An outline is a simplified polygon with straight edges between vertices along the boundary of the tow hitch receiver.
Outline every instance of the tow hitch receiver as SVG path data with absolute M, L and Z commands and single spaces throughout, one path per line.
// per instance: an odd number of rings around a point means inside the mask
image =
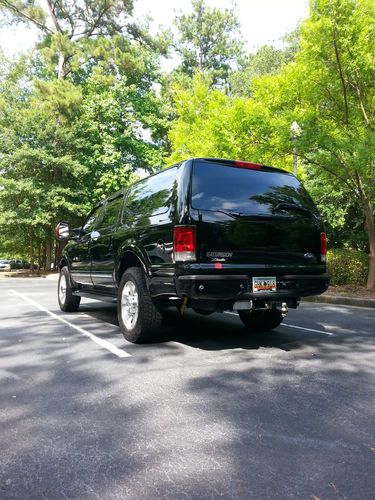
M 274 309 L 279 310 L 283 317 L 285 317 L 288 311 L 288 306 L 286 302 L 275 302 L 246 300 L 246 301 L 242 300 L 240 301 L 236 301 L 233 305 L 233 310 L 265 310 Z

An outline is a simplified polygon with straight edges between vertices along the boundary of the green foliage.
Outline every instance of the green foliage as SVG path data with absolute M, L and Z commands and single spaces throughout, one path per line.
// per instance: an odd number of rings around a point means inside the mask
M 0 61 L 0 207 L 1 245 L 32 253 L 43 245 L 48 269 L 53 225 L 60 219 L 69 220 L 76 226 L 96 200 L 118 189 L 135 178 L 137 169 L 151 170 L 162 163 L 166 124 L 163 114 L 163 104 L 156 94 L 155 85 L 159 78 L 159 55 L 167 50 L 168 41 L 165 36 L 151 37 L 146 26 L 135 24 L 131 18 L 133 7 L 133 0 L 84 0 L 80 2 L 65 0 L 43 4 L 21 0 L 10 1 L 0 0 L 0 9 L 6 14 L 7 22 L 32 24 L 40 30 L 41 38 L 32 56 L 15 64 L 4 60 Z
M 182 59 L 181 71 L 189 76 L 193 75 L 195 71 L 210 72 L 214 83 L 225 82 L 231 69 L 237 62 L 243 51 L 242 42 L 240 36 L 240 23 L 233 10 L 227 9 L 223 11 L 217 8 L 211 8 L 204 4 L 204 0 L 192 0 L 193 13 L 186 15 L 181 15 L 176 18 L 175 23 L 179 34 L 176 49 Z
M 98 181 L 103 188 L 103 173 L 109 179 L 121 178 L 124 183 L 139 168 L 150 170 L 162 166 L 163 152 L 159 142 L 162 129 L 166 126 L 161 111 L 162 107 L 159 99 L 151 89 L 142 89 L 133 84 L 128 85 L 126 77 L 118 78 L 110 78 L 98 75 L 91 78 L 84 87 L 84 93 L 80 117 L 75 121 L 75 126 L 78 142 L 77 156 L 81 164 L 88 165 L 93 189 Z
M 337 285 L 352 285 L 363 286 L 365 285 L 369 269 L 369 257 L 365 252 L 346 249 L 333 249 L 328 251 L 327 258 L 327 269 L 331 279 L 330 284 L 334 286 Z
M 282 39 L 284 43 L 282 48 L 276 48 L 272 45 L 262 45 L 255 53 L 251 53 L 243 57 L 240 62 L 240 69 L 232 72 L 229 78 L 230 90 L 233 95 L 245 97 L 250 97 L 252 94 L 252 87 L 253 79 L 260 76 L 273 75 L 279 73 L 283 65 L 287 64 L 293 60 L 300 47 L 300 25 L 297 28 L 283 37 Z
M 375 288 L 375 229 L 374 216 L 375 182 L 374 158 L 375 146 L 375 62 L 375 3 L 370 0 L 312 0 L 309 18 L 301 25 L 299 43 L 291 43 L 291 62 L 277 66 L 277 54 L 274 49 L 264 48 L 253 58 L 249 58 L 250 86 L 237 89 L 231 97 L 210 89 L 208 84 L 196 77 L 189 88 L 176 87 L 174 96 L 178 118 L 171 128 L 172 159 L 198 155 L 237 157 L 291 169 L 293 148 L 291 137 L 291 122 L 297 121 L 302 131 L 297 140 L 296 147 L 299 159 L 299 174 L 308 185 L 314 189 L 332 229 L 344 239 L 345 244 L 363 248 L 361 224 L 365 224 L 370 255 L 369 288 Z M 354 223 L 349 219 L 356 216 Z
M 8 98 L 0 104 L 0 148 L 2 152 L 0 156 L 0 184 L 3 188 L 0 192 L 0 223 L 3 235 L 7 236 L 15 248 L 20 247 L 29 248 L 30 243 L 50 237 L 51 227 L 59 216 L 63 218 L 73 214 L 75 218 L 87 210 L 85 195 L 84 176 L 87 171 L 77 160 L 72 149 L 73 137 L 70 125 L 76 118 L 82 98 L 81 91 L 66 81 L 36 82 L 34 87 L 23 88 L 24 82 L 22 78 L 14 80 L 10 75 L 0 82 Z M 13 90 L 9 94 L 9 87 Z
M 292 167 L 292 158 L 275 156 L 274 152 L 277 148 L 280 137 L 275 135 L 271 135 L 269 131 L 269 121 L 271 117 L 261 104 L 255 100 L 228 96 L 221 90 L 213 88 L 209 77 L 196 73 L 189 89 L 177 84 L 174 89 L 173 96 L 178 118 L 171 126 L 169 137 L 171 142 L 173 152 L 168 161 L 179 161 L 187 157 L 199 156 L 236 158 L 271 164 L 287 169 Z
M 65 0 L 43 4 L 21 0 L 0 0 L 0 7 L 10 23 L 32 23 L 40 29 L 41 37 L 34 54 L 13 63 L 0 56 L 0 185 L 1 249 L 10 241 L 20 254 L 30 243 L 50 241 L 52 224 L 59 218 L 71 219 L 74 224 L 93 202 L 133 180 L 139 169 L 151 171 L 168 162 L 178 161 L 190 156 L 215 156 L 245 159 L 292 170 L 293 158 L 290 124 L 296 120 L 302 129 L 296 143 L 299 165 L 298 174 L 312 194 L 326 220 L 331 244 L 370 252 L 369 286 L 375 287 L 375 236 L 374 213 L 375 183 L 374 155 L 375 149 L 375 3 L 371 0 L 311 0 L 309 18 L 284 38 L 284 47 L 263 46 L 254 54 L 244 55 L 239 29 L 239 22 L 233 11 L 207 7 L 203 0 L 192 0 L 192 14 L 177 16 L 178 39 L 174 45 L 182 60 L 180 68 L 160 80 L 159 56 L 166 53 L 170 40 L 166 34 L 151 38 L 146 25 L 135 25 L 131 18 L 133 0 Z
M 363 214 L 357 198 L 353 194 L 346 186 L 326 172 L 321 172 L 317 166 L 310 166 L 304 173 L 304 177 L 305 184 L 318 207 L 322 215 L 325 222 L 327 235 L 331 246 L 335 248 L 343 247 L 359 250 L 368 251 L 368 237 L 366 233 Z
M 153 77 L 149 75 L 137 80 L 117 73 L 118 68 L 111 74 L 99 67 L 79 83 L 66 79 L 47 78 L 31 79 L 32 73 L 27 66 L 17 68 L 5 63 L 1 66 L 0 91 L 0 187 L 0 223 L 2 230 L 2 238 L 12 242 L 13 248 L 29 249 L 51 239 L 53 226 L 59 220 L 67 220 L 77 225 L 95 201 L 126 185 L 135 178 L 137 169 L 152 170 L 161 166 L 163 159 L 163 137 L 166 124 L 163 114 L 163 106 L 152 85 Z
M 165 53 L 168 45 L 166 38 L 162 36 L 155 38 L 151 37 L 146 26 L 135 24 L 131 17 L 133 10 L 133 0 L 83 0 L 79 2 L 73 0 L 47 1 L 45 6 L 26 0 L 0 0 L 0 7 L 11 24 L 24 23 L 37 27 L 42 35 L 41 41 L 38 45 L 41 58 L 45 66 L 44 71 L 51 78 L 54 74 L 60 79 L 83 77 L 91 72 L 96 63 L 110 72 L 116 67 L 121 74 L 125 69 L 129 75 L 133 74 L 136 79 L 142 78 L 145 73 L 154 70 L 152 63 L 155 59 L 152 53 Z M 141 67 L 147 61 L 148 68 Z
M 26 94 L 13 94 L 13 102 L 4 101 L 0 109 L 0 121 L 1 125 L 0 144 L 3 152 L 0 158 L 1 182 L 4 188 L 0 193 L 1 202 L 3 206 L 2 224 L 13 225 L 12 219 L 37 225 L 51 225 L 58 217 L 65 218 L 71 214 L 80 215 L 86 212 L 94 197 L 105 194 L 120 181 L 126 184 L 138 168 L 149 169 L 160 166 L 162 162 L 162 152 L 150 135 L 154 130 L 157 136 L 163 121 L 158 108 L 158 99 L 152 91 L 145 91 L 133 85 L 128 86 L 125 78 L 112 80 L 112 86 L 98 77 L 90 79 L 87 85 L 81 88 L 65 80 L 36 81 Z M 34 215 L 26 206 L 25 219 L 20 218 L 20 198 L 34 209 Z M 107 180 L 109 188 L 104 188 Z M 36 207 L 40 207 L 40 216 Z
M 301 27 L 301 49 L 296 58 L 296 63 L 288 66 L 280 77 L 280 88 L 285 102 L 279 109 L 290 122 L 296 118 L 302 129 L 302 133 L 298 140 L 298 151 L 307 168 L 318 167 L 316 171 L 332 189 L 337 180 L 361 210 L 361 218 L 365 221 L 371 258 L 368 281 L 368 288 L 375 288 L 375 227 L 374 223 L 375 175 L 373 159 L 375 148 L 375 82 L 374 78 L 375 28 L 375 3 L 370 0 L 315 0 L 311 5 L 310 17 Z

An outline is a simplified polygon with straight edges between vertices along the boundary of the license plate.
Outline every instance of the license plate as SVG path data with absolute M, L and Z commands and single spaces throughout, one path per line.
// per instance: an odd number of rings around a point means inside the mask
M 276 291 L 276 277 L 253 277 L 252 282 L 253 293 L 269 292 L 273 292 Z

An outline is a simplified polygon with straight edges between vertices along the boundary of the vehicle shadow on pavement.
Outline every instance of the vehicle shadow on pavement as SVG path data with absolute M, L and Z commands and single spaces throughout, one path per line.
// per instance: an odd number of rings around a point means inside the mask
M 161 330 L 171 342 L 134 347 L 134 357 L 121 360 L 86 341 L 67 326 L 51 320 L 43 311 L 19 311 L 13 325 L 10 312 L 1 319 L 0 365 L 2 369 L 0 414 L 0 495 L 1 499 L 120 498 L 307 498 L 373 498 L 374 452 L 373 412 L 375 363 L 375 342 L 372 329 L 330 337 L 297 331 L 285 334 L 282 328 L 258 338 L 251 337 L 235 316 L 228 315 L 205 317 L 188 312 L 182 320 L 172 310 Z M 184 350 L 175 345 L 185 345 L 204 350 L 234 349 L 229 355 L 179 357 Z M 82 307 L 83 312 L 116 325 L 115 308 L 96 306 Z M 289 346 L 293 341 L 302 346 L 320 345 L 316 356 L 307 349 L 297 349 L 291 362 L 286 362 L 284 343 Z M 244 350 L 275 347 L 282 356 L 266 356 Z M 152 351 L 171 357 L 149 355 L 145 364 L 140 354 Z M 371 316 L 363 314 L 359 328 L 370 325 Z M 112 334 L 121 335 L 115 328 Z
M 276 348 L 284 351 L 288 351 L 300 348 L 301 346 L 297 341 L 299 335 L 282 333 L 276 330 L 271 332 L 250 333 L 242 324 L 238 318 L 224 314 L 209 316 L 204 316 L 188 311 L 182 319 L 175 311 L 168 311 L 164 319 L 163 326 L 161 330 L 161 339 L 165 341 L 173 341 L 199 349 L 212 351 L 236 349 L 242 349 L 255 350 L 261 348 Z
M 189 311 L 182 317 L 172 308 L 165 311 L 162 325 L 157 333 L 158 342 L 153 345 L 165 350 L 173 342 L 199 349 L 211 351 L 239 349 L 255 350 L 261 348 L 273 348 L 285 351 L 295 350 L 303 347 L 306 337 L 311 337 L 295 332 L 281 332 L 279 328 L 271 332 L 263 332 L 255 334 L 248 332 L 237 317 L 225 314 L 205 316 Z M 118 327 L 116 310 L 113 305 L 84 304 L 79 310 L 98 320 L 106 322 Z
M 335 335 L 329 336 L 319 332 L 300 330 L 296 328 L 290 329 L 282 324 L 275 330 L 256 334 L 248 332 L 237 316 L 225 313 L 206 316 L 187 310 L 182 318 L 174 308 L 170 308 L 165 311 L 162 325 L 157 334 L 158 340 L 151 345 L 167 355 L 175 351 L 172 347 L 174 343 L 208 351 L 233 350 L 237 349 L 248 350 L 256 350 L 261 348 L 276 349 L 286 352 L 300 350 L 307 347 L 330 344 L 335 345 L 345 344 L 345 348 L 351 346 L 353 350 L 357 350 L 362 337 L 360 332 L 353 333 L 353 331 L 342 326 L 339 331 L 334 330 Z M 88 303 L 81 306 L 80 311 L 96 320 L 103 321 L 118 328 L 116 307 L 111 304 Z M 345 310 L 345 321 L 356 321 L 358 312 L 355 308 L 351 310 Z M 323 331 L 325 327 L 311 318 L 308 323 L 309 328 Z M 103 337 L 107 337 L 100 330 L 100 323 L 94 333 Z M 362 312 L 361 317 L 368 324 L 372 319 Z M 146 346 L 134 346 L 134 349 L 144 349 Z M 114 335 L 111 331 L 108 336 Z

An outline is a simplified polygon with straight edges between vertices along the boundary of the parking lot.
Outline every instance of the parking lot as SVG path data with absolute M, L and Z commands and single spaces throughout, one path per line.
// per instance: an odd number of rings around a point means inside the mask
M 290 311 L 284 324 L 271 333 L 253 336 L 248 334 L 234 313 L 215 314 L 207 317 L 188 312 L 182 320 L 171 310 L 161 331 L 162 342 L 151 345 L 132 345 L 124 340 L 117 325 L 115 306 L 83 299 L 79 312 L 71 314 L 61 313 L 56 302 L 56 280 L 40 278 L 2 278 L 0 282 L 0 498 L 119 498 L 188 498 L 373 499 L 375 495 L 375 309 L 303 303 L 297 311 Z

